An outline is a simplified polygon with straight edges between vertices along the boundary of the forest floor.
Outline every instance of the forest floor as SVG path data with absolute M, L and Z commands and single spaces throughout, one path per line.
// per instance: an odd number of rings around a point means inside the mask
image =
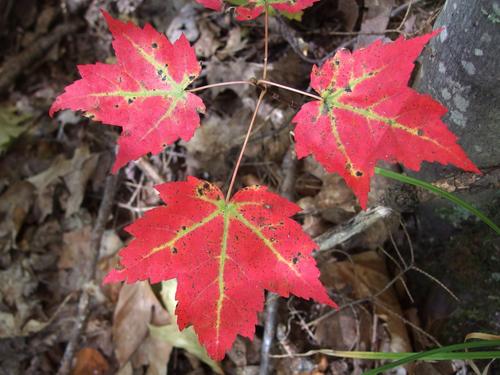
M 116 187 L 108 176 L 120 128 L 99 124 L 67 110 L 50 119 L 47 109 L 65 86 L 78 78 L 77 64 L 114 61 L 111 38 L 99 8 L 142 25 L 148 22 L 174 40 L 183 32 L 195 49 L 204 70 L 195 85 L 258 77 L 263 68 L 263 26 L 261 20 L 237 23 L 230 12 L 219 14 L 203 8 L 193 1 L 125 0 L 54 0 L 38 1 L 24 0 L 0 4 L 0 65 L 8 61 L 21 68 L 16 72 L 0 71 L 0 270 L 0 374 L 56 374 L 69 343 L 74 346 L 68 359 L 72 374 L 164 374 L 167 368 L 170 374 L 211 374 L 219 368 L 175 344 L 179 334 L 163 328 L 176 323 L 159 300 L 158 288 L 143 281 L 132 285 L 102 284 L 103 276 L 119 263 L 117 253 L 131 238 L 123 228 L 161 202 L 153 187 L 159 183 L 184 179 L 191 174 L 226 187 L 259 93 L 252 86 L 208 89 L 200 94 L 208 109 L 193 140 L 168 146 L 163 152 L 129 163 L 118 175 Z M 463 340 L 466 334 L 478 329 L 494 333 L 500 330 L 499 296 L 494 290 L 500 279 L 500 251 L 493 235 L 479 223 L 469 223 L 468 230 L 452 237 L 453 247 L 417 240 L 425 235 L 416 213 L 418 191 L 403 188 L 377 176 L 372 185 L 368 213 L 361 211 L 354 195 L 339 176 L 326 174 L 311 157 L 290 165 L 285 156 L 294 152 L 290 121 L 304 98 L 274 89 L 262 106 L 237 181 L 237 187 L 263 183 L 278 192 L 284 180 L 293 176 L 293 196 L 303 210 L 297 217 L 306 232 L 321 241 L 343 232 L 345 238 L 316 255 L 322 281 L 341 307 L 338 311 L 295 297 L 279 299 L 276 331 L 271 351 L 274 374 L 359 374 L 381 362 L 336 358 L 321 353 L 318 349 L 411 352 Z M 377 38 L 392 39 L 429 33 L 443 1 L 366 0 L 362 8 L 357 0 L 322 0 L 306 11 L 301 22 L 273 17 L 270 22 L 270 79 L 307 91 L 310 69 L 340 48 L 362 48 Z M 239 337 L 220 365 L 226 374 L 258 374 L 266 315 L 261 313 L 254 341 Z M 422 363 L 406 368 L 412 374 L 467 374 L 466 365 L 462 360 L 437 363 Z M 109 219 L 101 223 L 96 220 L 105 200 L 110 209 Z M 102 231 L 101 246 L 93 250 L 93 238 Z M 82 306 L 82 296 L 88 297 L 89 306 Z M 485 276 L 471 288 L 478 274 Z M 296 356 L 312 350 L 309 356 Z

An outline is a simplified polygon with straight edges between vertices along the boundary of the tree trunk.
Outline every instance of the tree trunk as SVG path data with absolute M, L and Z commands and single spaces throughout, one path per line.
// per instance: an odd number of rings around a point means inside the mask
M 480 209 L 496 223 L 500 222 L 499 198 L 500 154 L 500 79 L 499 69 L 500 43 L 500 0 L 447 0 L 434 26 L 444 30 L 431 41 L 422 56 L 420 69 L 416 75 L 414 86 L 419 92 L 431 95 L 445 105 L 450 112 L 443 118 L 449 129 L 459 137 L 459 142 L 472 161 L 481 169 L 484 175 L 475 175 L 435 164 L 424 163 L 421 172 L 415 173 L 417 177 L 431 182 L 438 180 L 453 193 Z M 439 334 L 452 342 L 459 342 L 470 331 L 496 331 L 500 325 L 499 315 L 500 302 L 489 297 L 498 294 L 498 282 L 494 282 L 495 273 L 500 267 L 500 255 L 498 245 L 498 236 L 485 224 L 467 216 L 466 212 L 444 199 L 434 199 L 419 205 L 416 213 L 418 233 L 414 237 L 416 263 L 422 268 L 436 276 L 459 296 L 460 302 L 454 302 L 436 285 L 428 287 L 420 276 L 414 280 L 416 298 L 419 306 L 425 306 L 420 311 L 426 322 L 425 328 L 432 334 Z M 445 330 L 433 331 L 431 323 L 440 319 L 446 322 Z M 457 308 L 452 317 L 447 314 Z
M 500 75 L 499 65 L 500 47 L 500 2 L 496 0 L 447 0 L 435 24 L 435 28 L 444 28 L 440 35 L 432 40 L 423 55 L 421 68 L 414 86 L 418 91 L 428 93 L 445 105 L 450 110 L 444 120 L 452 131 L 459 137 L 459 142 L 471 159 L 481 169 L 486 169 L 500 165 Z M 442 169 L 433 170 L 431 177 L 438 177 Z

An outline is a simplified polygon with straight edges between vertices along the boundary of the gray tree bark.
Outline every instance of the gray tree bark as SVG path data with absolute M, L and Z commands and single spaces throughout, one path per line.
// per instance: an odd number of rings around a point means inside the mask
M 500 0 L 447 0 L 435 24 L 435 28 L 444 28 L 440 35 L 433 39 L 423 54 L 421 67 L 414 86 L 418 91 L 430 94 L 450 109 L 444 120 L 452 131 L 459 137 L 459 142 L 472 160 L 480 169 L 500 166 L 500 71 L 499 67 L 500 45 Z M 438 177 L 443 168 L 424 168 L 429 177 Z

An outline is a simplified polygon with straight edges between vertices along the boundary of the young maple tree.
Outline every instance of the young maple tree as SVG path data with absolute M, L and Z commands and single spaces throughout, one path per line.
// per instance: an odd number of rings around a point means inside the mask
M 377 160 L 399 162 L 416 171 L 424 160 L 453 164 L 468 171 L 479 172 L 456 142 L 456 138 L 441 120 L 447 109 L 427 95 L 419 94 L 407 86 L 414 62 L 425 45 L 437 32 L 408 40 L 401 38 L 392 43 L 378 42 L 352 53 L 342 49 L 320 67 L 313 66 L 310 85 L 319 95 L 309 93 L 266 80 L 268 48 L 268 16 L 272 8 L 288 13 L 299 12 L 317 0 L 238 0 L 237 19 L 256 18 L 262 11 L 265 16 L 265 54 L 262 78 L 258 80 L 227 82 L 187 89 L 201 72 L 194 51 L 184 36 L 172 43 L 148 24 L 143 28 L 116 20 L 103 11 L 114 39 L 117 63 L 78 66 L 82 78 L 67 87 L 64 93 L 57 98 L 50 110 L 51 115 L 62 109 L 82 110 L 86 116 L 107 124 L 121 126 L 123 130 L 118 141 L 119 149 L 113 172 L 128 162 L 148 153 L 159 153 L 165 144 L 170 144 L 181 138 L 188 142 L 199 125 L 199 112 L 204 112 L 205 105 L 193 92 L 216 86 L 236 84 L 253 84 L 262 89 L 226 194 L 209 182 L 190 177 L 184 182 L 173 182 L 155 186 L 166 205 L 149 211 L 126 230 L 135 237 L 121 252 L 121 268 L 110 272 L 104 282 L 149 280 L 153 283 L 174 278 L 178 280 L 176 312 L 180 329 L 192 324 L 209 355 L 216 360 L 222 359 L 238 334 L 253 338 L 258 313 L 263 307 L 264 288 L 286 297 L 291 294 L 335 307 L 318 279 L 319 273 L 311 254 L 316 245 L 291 218 L 301 208 L 262 187 L 254 186 L 242 189 L 231 198 L 231 193 L 243 154 L 260 106 L 270 85 L 302 94 L 315 100 L 305 103 L 294 118 L 297 156 L 304 157 L 311 154 L 330 172 L 339 173 L 353 190 L 362 207 L 366 208 L 370 182 Z M 210 8 L 220 10 L 222 0 L 196 0 Z

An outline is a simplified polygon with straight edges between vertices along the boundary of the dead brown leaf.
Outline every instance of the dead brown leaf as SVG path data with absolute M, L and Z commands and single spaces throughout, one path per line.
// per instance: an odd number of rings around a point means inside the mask
M 389 22 L 391 11 L 395 5 L 395 0 L 364 0 L 365 10 L 363 14 L 363 19 L 361 25 L 361 31 L 367 33 L 382 33 L 379 35 L 359 35 L 354 49 L 365 47 L 377 39 L 384 38 L 383 32 L 386 30 Z
M 23 181 L 19 181 L 10 186 L 6 192 L 0 196 L 0 253 L 16 247 L 16 237 L 30 209 L 34 199 L 34 186 L 28 182 Z
M 105 358 L 96 350 L 92 348 L 83 348 L 77 353 L 76 358 L 76 363 L 71 373 L 73 375 L 104 375 L 108 373 L 109 369 L 109 365 Z
M 63 177 L 69 183 L 68 187 L 69 191 L 68 201 L 63 203 L 70 212 L 67 216 L 77 211 L 83 199 L 83 195 L 88 179 L 95 169 L 97 164 L 97 156 L 90 153 L 88 146 L 82 146 L 76 149 L 72 159 L 67 159 L 62 155 L 57 156 L 50 167 L 44 171 L 28 179 L 37 189 L 36 207 L 38 211 L 39 222 L 42 222 L 46 217 L 52 213 L 53 209 L 54 194 L 56 185 Z
M 133 284 L 124 284 L 121 290 L 114 315 L 113 328 L 113 339 L 115 347 L 115 354 L 120 366 L 123 367 L 131 360 L 133 365 L 149 365 L 151 369 L 150 374 L 165 374 L 170 353 L 171 347 L 160 341 L 149 337 L 149 324 L 160 325 L 165 325 L 171 321 L 166 311 L 159 302 L 147 282 L 138 282 Z M 165 372 L 158 371 L 163 368 Z
M 351 287 L 353 290 L 353 297 L 357 299 L 373 297 L 375 314 L 384 322 L 386 329 L 390 336 L 390 350 L 393 352 L 407 352 L 412 351 L 412 346 L 410 342 L 407 329 L 405 324 L 399 317 L 403 317 L 403 313 L 395 292 L 394 288 L 390 287 L 382 293 L 377 295 L 391 280 L 387 273 L 387 268 L 384 260 L 376 251 L 368 251 L 359 254 L 353 255 L 349 261 L 345 261 L 333 263 L 325 263 L 322 267 L 322 280 L 326 286 L 330 286 L 340 290 Z

